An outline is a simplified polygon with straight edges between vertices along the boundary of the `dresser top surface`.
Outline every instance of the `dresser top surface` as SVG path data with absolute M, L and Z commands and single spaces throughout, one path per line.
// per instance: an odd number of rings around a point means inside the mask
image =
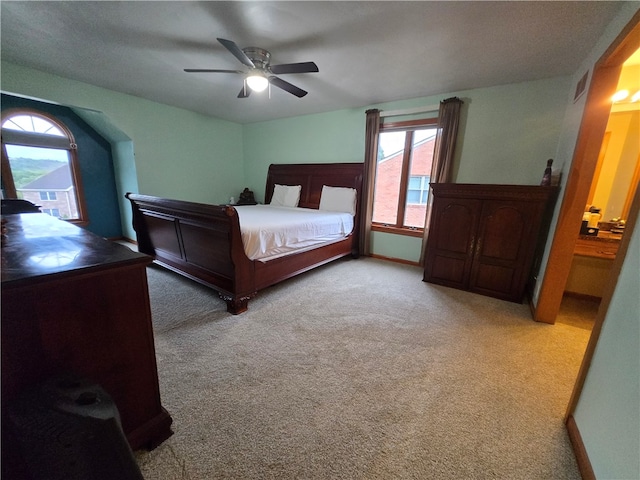
M 42 213 L 9 214 L 2 217 L 4 234 L 2 244 L 1 275 L 3 288 L 18 282 L 49 278 L 53 276 L 94 269 L 109 268 L 122 264 L 151 263 L 151 257 L 135 252 L 124 246 L 107 240 L 67 222 Z

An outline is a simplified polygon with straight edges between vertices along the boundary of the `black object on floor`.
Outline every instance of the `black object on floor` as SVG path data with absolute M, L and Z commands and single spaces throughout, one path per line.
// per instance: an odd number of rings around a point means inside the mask
M 5 423 L 3 430 L 7 428 L 24 466 L 24 470 L 32 480 L 86 480 L 143 480 L 142 476 L 122 429 L 118 411 L 110 396 L 98 385 L 75 375 L 63 375 L 51 379 L 22 395 L 5 407 Z

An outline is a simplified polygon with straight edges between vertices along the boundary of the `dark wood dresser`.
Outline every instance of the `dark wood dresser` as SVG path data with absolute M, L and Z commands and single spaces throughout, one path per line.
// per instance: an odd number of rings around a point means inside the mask
M 515 302 L 522 302 L 527 284 L 530 280 L 536 257 L 542 254 L 549 216 L 557 188 L 536 186 L 440 183 L 431 185 L 433 196 L 433 206 L 425 255 L 424 281 L 435 283 Z
M 124 432 L 132 449 L 153 448 L 170 436 L 172 419 L 161 405 L 146 272 L 151 258 L 104 239 L 66 222 L 40 213 L 3 215 L 6 231 L 2 244 L 1 378 L 3 408 L 25 390 L 58 374 L 71 373 L 85 377 L 97 383 L 111 396 L 119 411 Z

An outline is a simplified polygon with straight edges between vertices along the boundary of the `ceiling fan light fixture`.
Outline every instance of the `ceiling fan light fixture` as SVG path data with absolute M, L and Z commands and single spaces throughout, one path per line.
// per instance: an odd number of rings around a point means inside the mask
M 268 79 L 264 75 L 254 72 L 246 78 L 247 85 L 255 92 L 260 92 L 264 91 L 267 87 L 269 83 Z

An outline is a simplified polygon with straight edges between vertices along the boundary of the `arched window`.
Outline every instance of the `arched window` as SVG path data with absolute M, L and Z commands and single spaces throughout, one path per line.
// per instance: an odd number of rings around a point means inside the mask
M 33 110 L 15 109 L 2 112 L 2 189 L 4 198 L 21 198 L 40 206 L 41 211 L 53 216 L 76 223 L 86 223 L 84 203 L 74 137 L 68 128 L 56 119 L 44 113 Z

